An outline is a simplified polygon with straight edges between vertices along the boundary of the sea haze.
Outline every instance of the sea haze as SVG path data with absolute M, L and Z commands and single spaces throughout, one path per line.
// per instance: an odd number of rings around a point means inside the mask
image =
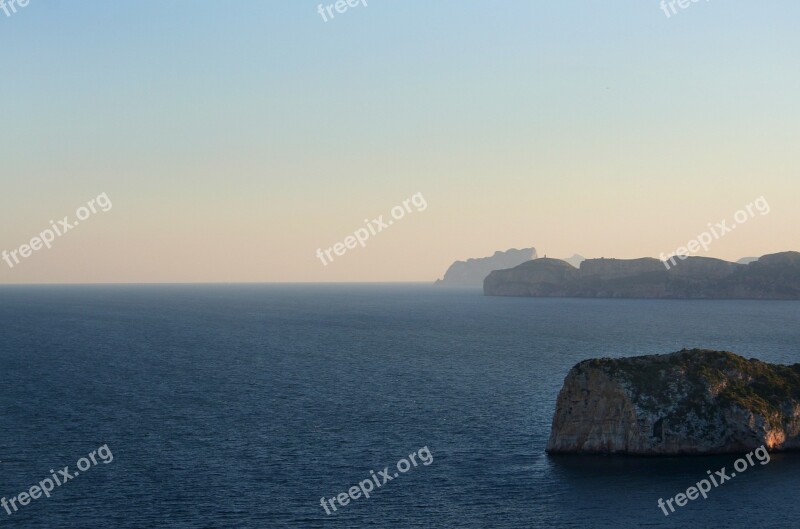
M 115 455 L 112 464 L 97 466 L 10 516 L 0 509 L 0 522 L 17 528 L 148 527 L 192 528 L 233 527 L 637 528 L 641 527 L 796 528 L 800 515 L 800 455 L 773 455 L 770 464 L 753 468 L 666 518 L 655 502 L 686 490 L 712 470 L 731 466 L 735 457 L 640 459 L 617 457 L 549 457 L 544 453 L 558 391 L 569 368 L 582 359 L 664 353 L 695 347 L 722 349 L 772 362 L 800 362 L 800 302 L 558 299 L 484 297 L 478 289 L 438 289 L 425 285 L 213 285 L 205 286 L 0 286 L 0 355 L 3 386 L 0 401 L 0 495 L 11 498 L 105 443 Z M 328 516 L 318 502 L 340 493 L 427 445 L 434 463 L 419 466 Z

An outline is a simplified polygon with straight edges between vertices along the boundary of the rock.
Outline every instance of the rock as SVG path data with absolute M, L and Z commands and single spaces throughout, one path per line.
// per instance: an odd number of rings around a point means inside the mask
M 625 260 L 619 259 L 588 259 L 582 262 L 578 271 L 564 261 L 553 259 L 540 259 L 525 263 L 511 269 L 495 270 L 486 277 L 484 284 L 484 295 L 517 296 L 639 298 L 702 299 L 800 299 L 800 252 L 786 252 L 764 256 L 747 266 L 711 258 L 694 256 L 678 259 L 674 265 L 651 258 Z M 567 266 L 572 272 L 553 274 L 554 269 L 567 270 Z
M 684 350 L 676 353 L 615 359 L 594 359 L 581 362 L 570 370 L 558 397 L 547 452 L 554 454 L 571 453 L 649 455 L 714 454 L 748 451 L 763 445 L 769 450 L 800 450 L 800 364 L 789 366 L 769 364 L 755 359 L 748 360 L 732 353 L 706 350 Z
M 435 282 L 435 286 L 464 287 L 481 287 L 487 275 L 495 270 L 511 268 L 530 260 L 537 258 L 535 247 L 521 249 L 510 249 L 504 252 L 500 251 L 495 252 L 493 256 L 469 259 L 465 261 L 457 261 L 452 264 L 445 273 L 444 278 Z

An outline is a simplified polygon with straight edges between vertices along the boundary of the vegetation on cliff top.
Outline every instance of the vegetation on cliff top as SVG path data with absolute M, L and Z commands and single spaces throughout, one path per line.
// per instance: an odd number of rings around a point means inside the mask
M 693 349 L 670 354 L 614 359 L 607 358 L 588 360 L 579 364 L 575 369 L 598 368 L 615 378 L 623 380 L 630 389 L 635 404 L 645 410 L 656 413 L 664 410 L 664 404 L 674 402 L 675 393 L 685 394 L 676 408 L 669 410 L 669 415 L 677 419 L 685 419 L 692 414 L 710 424 L 720 408 L 734 406 L 765 417 L 772 427 L 781 428 L 782 410 L 789 404 L 800 403 L 800 363 L 790 366 L 770 364 L 754 359 L 749 360 L 730 352 Z

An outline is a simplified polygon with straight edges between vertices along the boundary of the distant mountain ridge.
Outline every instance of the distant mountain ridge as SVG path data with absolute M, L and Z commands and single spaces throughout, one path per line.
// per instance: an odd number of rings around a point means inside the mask
M 465 261 L 455 261 L 448 269 L 443 278 L 436 281 L 433 285 L 451 287 L 482 287 L 485 279 L 492 271 L 514 267 L 527 261 L 537 258 L 536 248 L 531 247 L 520 249 L 510 249 L 506 251 L 496 251 L 492 256 L 480 258 L 472 258 Z
M 582 262 L 579 269 L 562 260 L 545 258 L 526 262 L 515 267 L 491 272 L 484 282 L 484 295 L 500 296 L 627 298 L 716 299 L 778 299 L 793 300 L 800 299 L 800 253 L 792 251 L 762 256 L 758 260 L 745 265 L 712 258 L 693 256 L 681 261 L 667 270 L 663 262 L 654 258 L 624 259 L 589 259 Z
M 579 268 L 581 263 L 587 259 L 579 254 L 575 254 L 571 257 L 562 259 L 564 261 L 570 264 L 576 268 Z

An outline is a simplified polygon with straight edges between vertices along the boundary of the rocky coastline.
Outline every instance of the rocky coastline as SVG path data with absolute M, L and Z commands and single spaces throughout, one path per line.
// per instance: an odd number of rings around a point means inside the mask
M 703 299 L 759 299 L 800 300 L 800 253 L 792 251 L 762 256 L 758 260 L 744 264 L 703 257 L 687 257 L 672 266 L 654 258 L 626 259 L 587 259 L 577 268 L 562 260 L 549 258 L 531 260 L 509 269 L 492 271 L 484 281 L 484 294 L 488 296 L 622 298 Z

